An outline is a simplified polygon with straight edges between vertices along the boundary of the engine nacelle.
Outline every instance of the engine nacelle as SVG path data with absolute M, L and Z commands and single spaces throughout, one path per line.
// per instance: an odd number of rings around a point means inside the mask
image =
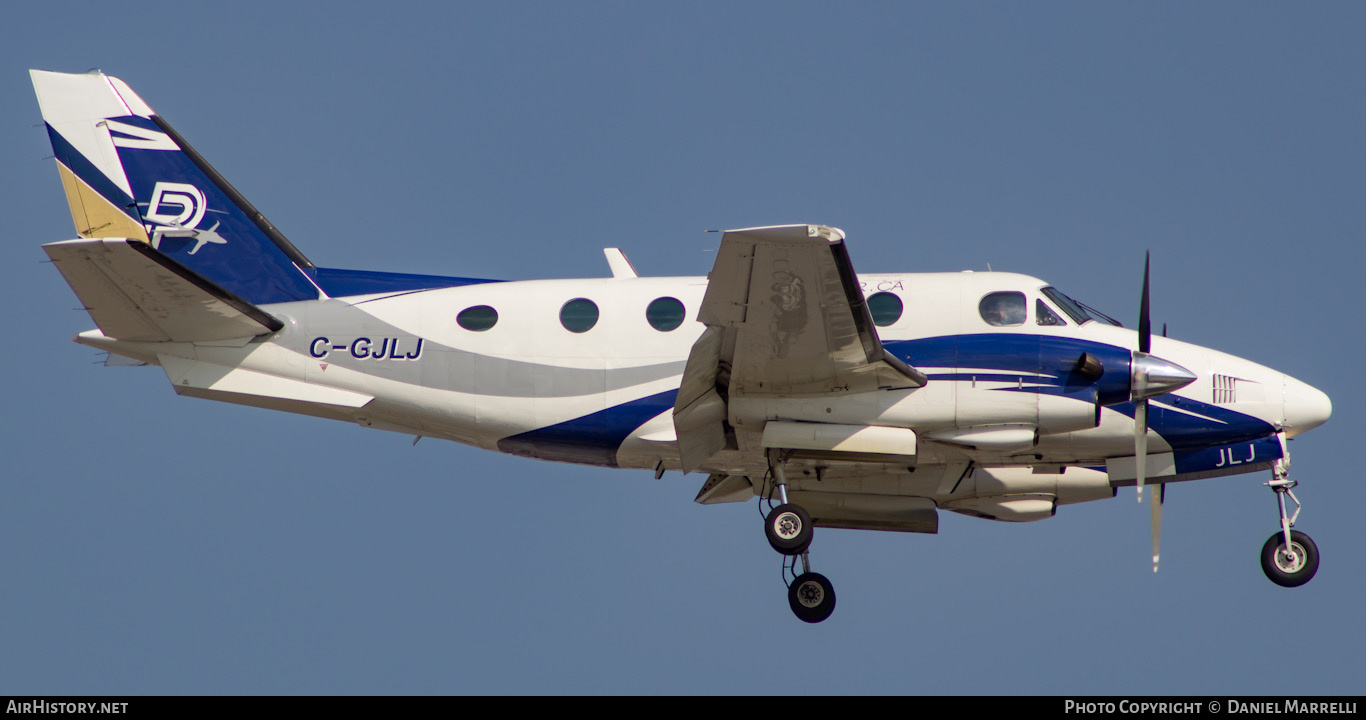
M 940 508 L 972 516 L 1011 522 L 1028 522 L 1052 517 L 1057 506 L 1115 497 L 1115 491 L 1104 472 L 1074 467 L 1061 468 L 1056 472 L 1041 472 L 1032 467 L 976 468 L 957 487 L 952 497 L 939 503 Z
M 959 490 L 978 497 L 1001 495 L 1042 494 L 1054 496 L 1061 505 L 1070 504 L 1113 497 L 1115 493 L 1105 472 L 1077 467 L 1059 467 L 1056 472 L 1048 472 L 1038 468 L 1026 467 L 980 468 L 974 470 Z
M 940 508 L 971 516 L 1009 522 L 1030 522 L 1052 517 L 1056 511 L 1056 499 L 1053 495 L 1039 494 L 1021 494 L 966 498 L 942 503 Z

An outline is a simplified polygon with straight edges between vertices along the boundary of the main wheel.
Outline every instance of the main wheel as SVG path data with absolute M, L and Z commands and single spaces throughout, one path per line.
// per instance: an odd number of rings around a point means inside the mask
M 800 506 L 793 504 L 783 504 L 773 509 L 766 518 L 765 525 L 766 536 L 771 546 L 780 553 L 786 555 L 799 555 L 807 550 L 813 536 L 812 522 L 809 514 Z
M 832 585 L 828 579 L 818 573 L 806 573 L 797 577 L 789 587 L 789 603 L 792 610 L 799 619 L 808 623 L 819 623 L 828 618 L 835 608 L 836 598 Z
M 1298 587 L 1308 582 L 1314 577 L 1319 565 L 1319 552 L 1313 540 L 1307 535 L 1301 532 L 1292 530 L 1290 534 L 1291 543 L 1289 548 L 1285 546 L 1283 532 L 1278 532 L 1269 538 L 1262 548 L 1261 563 L 1265 574 L 1273 582 L 1284 587 Z

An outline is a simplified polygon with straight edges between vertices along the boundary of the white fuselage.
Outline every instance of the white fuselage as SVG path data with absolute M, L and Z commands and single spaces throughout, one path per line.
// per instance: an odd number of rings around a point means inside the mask
M 493 282 L 431 290 L 268 305 L 265 309 L 285 322 L 285 329 L 262 341 L 200 345 L 119 343 L 88 332 L 82 341 L 165 366 L 182 393 L 354 421 L 369 426 L 548 459 L 625 467 L 679 469 L 671 411 L 688 352 L 704 327 L 693 320 L 706 288 L 705 277 L 677 277 Z M 901 300 L 905 312 L 877 330 L 882 342 L 932 379 L 924 388 L 855 394 L 839 398 L 770 395 L 732 398 L 728 418 L 745 450 L 745 429 L 773 419 L 911 428 L 923 437 L 917 463 L 951 463 L 967 458 L 979 466 L 1105 465 L 1107 460 L 1133 455 L 1133 419 L 1123 403 L 1096 410 L 1091 402 L 1039 389 L 1058 385 L 1062 368 L 1049 365 L 1049 348 L 1060 342 L 1107 349 L 1117 358 L 1135 345 L 1135 332 L 1092 320 L 1079 325 L 1039 291 L 1047 284 L 1019 274 L 964 273 L 862 275 L 865 294 L 891 293 Z M 1150 445 L 1152 453 L 1230 445 L 1282 431 L 1291 436 L 1322 423 L 1331 410 L 1326 395 L 1288 376 L 1240 358 L 1168 338 L 1154 338 L 1152 353 L 1192 370 L 1199 378 L 1174 394 L 1157 398 Z M 987 294 L 1023 292 L 1030 312 L 1021 324 L 989 326 L 978 304 Z M 659 331 L 647 320 L 646 307 L 661 296 L 681 300 L 689 319 L 674 330 Z M 574 299 L 590 299 L 600 311 L 596 323 L 585 332 L 571 332 L 560 322 L 560 308 Z M 461 327 L 459 313 L 478 305 L 495 309 L 497 321 L 482 331 Z M 707 468 L 715 472 L 752 472 L 762 456 L 727 455 L 740 466 Z M 1045 305 L 1064 324 L 1040 325 L 1039 304 Z M 1034 435 L 1027 448 L 1008 440 L 1023 428 Z

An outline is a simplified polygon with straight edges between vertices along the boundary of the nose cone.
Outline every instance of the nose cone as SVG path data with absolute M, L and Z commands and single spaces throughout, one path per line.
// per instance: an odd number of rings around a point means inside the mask
M 1292 377 L 1286 376 L 1284 383 L 1284 405 L 1285 429 L 1287 436 L 1292 437 L 1317 427 L 1327 421 L 1332 411 L 1331 401 L 1325 393 Z

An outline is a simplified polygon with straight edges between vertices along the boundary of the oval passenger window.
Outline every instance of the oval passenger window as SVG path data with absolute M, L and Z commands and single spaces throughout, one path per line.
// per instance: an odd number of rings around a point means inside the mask
M 903 303 L 897 295 L 887 292 L 879 292 L 868 297 L 867 301 L 870 312 L 875 325 L 882 327 L 888 326 L 900 319 L 904 309 Z
M 566 302 L 560 312 L 560 321 L 565 328 L 575 333 L 584 333 L 594 327 L 599 317 L 599 310 L 597 305 L 590 300 L 579 298 Z
M 493 327 L 498 319 L 497 311 L 492 307 L 485 305 L 481 305 L 468 308 L 459 313 L 457 317 L 457 322 L 461 327 L 471 331 L 480 332 L 485 331 Z
M 646 318 L 650 325 L 661 332 L 668 332 L 677 328 L 683 323 L 686 314 L 684 304 L 675 298 L 669 297 L 660 297 L 651 302 L 646 309 Z

